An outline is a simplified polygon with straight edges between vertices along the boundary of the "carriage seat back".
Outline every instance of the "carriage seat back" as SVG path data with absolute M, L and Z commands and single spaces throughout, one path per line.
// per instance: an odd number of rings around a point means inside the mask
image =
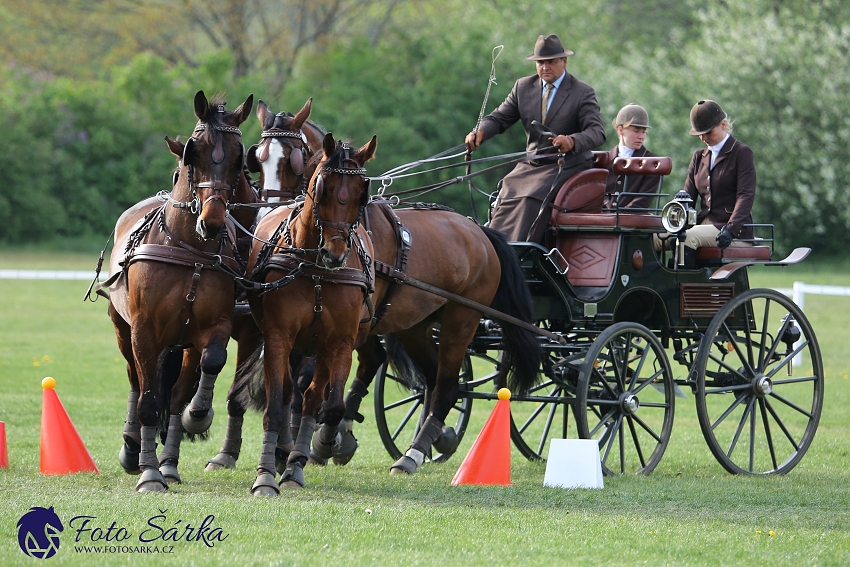
M 606 151 L 593 151 L 593 168 L 610 169 L 612 161 L 610 153 Z
M 613 162 L 612 170 L 615 175 L 651 175 L 658 176 L 669 175 L 672 170 L 672 159 L 669 157 L 633 157 L 629 158 L 623 157 L 617 157 Z
M 550 224 L 554 224 L 558 213 L 566 212 L 601 213 L 605 192 L 608 173 L 606 169 L 595 168 L 579 172 L 566 180 L 557 193 L 552 203 L 552 210 L 550 216 Z

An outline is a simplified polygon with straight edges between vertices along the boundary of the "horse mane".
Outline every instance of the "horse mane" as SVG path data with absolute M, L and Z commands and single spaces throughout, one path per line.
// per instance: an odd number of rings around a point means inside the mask
M 324 165 L 327 167 L 342 167 L 342 161 L 343 151 L 341 145 L 341 141 L 338 141 L 334 153 L 329 157 Z M 308 166 L 318 166 L 324 158 L 324 149 L 319 149 L 310 159 L 308 162 Z

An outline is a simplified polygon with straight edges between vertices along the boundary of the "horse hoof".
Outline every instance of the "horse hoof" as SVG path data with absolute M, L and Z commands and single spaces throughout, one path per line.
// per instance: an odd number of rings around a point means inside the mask
M 314 454 L 326 461 L 328 459 L 333 456 L 333 446 L 339 443 L 340 436 L 338 432 L 331 443 L 327 443 L 320 440 L 320 433 L 321 429 L 317 429 L 314 433 L 312 437 L 311 450 L 311 454 Z
M 209 460 L 205 468 L 205 472 L 210 472 L 222 469 L 235 469 L 237 457 L 222 452 Z
M 251 489 L 251 494 L 255 496 L 277 496 L 280 492 L 273 474 L 267 473 L 260 473 L 257 477 Z
M 140 451 L 134 451 L 123 444 L 118 453 L 118 461 L 127 474 L 137 475 L 142 473 L 141 469 L 139 467 L 139 459 Z
M 343 466 L 350 462 L 354 455 L 358 447 L 358 442 L 351 431 L 343 431 L 340 442 L 332 447 L 333 457 L 333 461 L 335 465 Z
M 136 492 L 164 492 L 168 490 L 168 485 L 158 469 L 151 468 L 143 471 L 139 479 L 135 488 Z
M 305 484 L 304 472 L 302 466 L 290 465 L 283 474 L 280 481 L 280 487 L 288 489 L 295 488 L 303 488 Z
M 162 464 L 159 469 L 167 484 L 169 485 L 174 483 L 181 484 L 182 482 L 176 466 L 171 464 Z
M 432 447 L 440 453 L 444 455 L 449 456 L 455 453 L 459 445 L 459 439 L 454 429 L 449 426 L 443 426 L 440 436 L 433 442 Z
M 394 475 L 411 474 L 415 474 L 418 468 L 415 461 L 411 458 L 405 455 L 404 455 L 394 463 L 389 472 Z
M 209 428 L 213 420 L 214 412 L 212 408 L 207 411 L 205 415 L 201 415 L 200 412 L 191 412 L 188 405 L 181 414 L 181 423 L 185 431 L 191 434 L 199 435 L 207 431 Z
M 308 458 L 307 465 L 325 466 L 327 465 L 328 459 L 320 456 L 316 454 L 311 450 Z

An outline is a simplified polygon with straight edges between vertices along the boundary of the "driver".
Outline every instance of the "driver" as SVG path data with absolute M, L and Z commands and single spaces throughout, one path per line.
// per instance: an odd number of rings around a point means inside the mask
M 554 154 L 518 164 L 504 179 L 495 204 L 489 226 L 503 233 L 509 241 L 541 241 L 548 217 L 545 213 L 531 236 L 529 232 L 554 183 L 559 185 L 574 174 L 592 167 L 593 158 L 591 150 L 603 144 L 606 138 L 599 105 L 593 88 L 566 72 L 567 60 L 575 52 L 564 49 L 558 35 L 538 36 L 533 53 L 525 58 L 535 61 L 537 74 L 519 79 L 504 102 L 482 121 L 479 129 L 468 134 L 465 140 L 468 150 L 473 151 L 489 138 L 501 133 L 520 120 L 527 135 L 526 151 L 533 152 L 553 146 L 566 155 L 561 174 Z M 550 137 L 534 129 L 531 121 L 538 121 L 556 136 Z

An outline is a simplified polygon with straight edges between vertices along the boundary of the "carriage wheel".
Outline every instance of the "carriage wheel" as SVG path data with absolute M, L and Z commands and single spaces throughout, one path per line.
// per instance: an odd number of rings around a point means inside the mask
M 696 406 L 701 429 L 712 453 L 726 470 L 734 474 L 785 474 L 801 460 L 813 439 L 821 413 L 824 381 L 821 355 L 812 327 L 796 304 L 780 292 L 764 289 L 753 289 L 734 297 L 712 319 L 701 342 L 691 375 L 697 386 Z M 803 353 L 802 364 L 794 365 L 792 358 Z
M 374 407 L 378 431 L 385 447 L 393 459 L 399 459 L 409 447 L 418 433 L 427 416 L 425 401 L 425 384 L 410 386 L 401 378 L 395 375 L 386 363 L 379 370 L 374 381 Z M 446 425 L 452 425 L 458 437 L 458 444 L 462 440 L 470 418 L 472 399 L 463 397 L 459 399 L 450 411 L 445 420 Z M 472 381 L 472 365 L 468 353 L 463 361 L 459 378 L 460 383 Z M 434 453 L 425 457 L 432 462 L 445 462 L 451 455 Z
M 667 446 L 671 434 L 674 411 L 674 378 L 665 350 L 654 334 L 644 326 L 629 322 L 623 322 L 611 326 L 601 333 L 591 346 L 585 357 L 578 383 L 576 417 L 578 432 L 581 438 L 598 440 L 603 473 L 607 475 L 650 473 L 659 463 Z
M 582 361 L 581 349 L 572 348 L 568 350 L 557 347 L 547 349 L 541 373 L 543 380 L 524 395 L 518 395 L 511 398 L 511 439 L 521 454 L 530 460 L 544 460 L 548 452 L 549 442 L 553 439 L 565 439 L 570 435 L 578 439 L 577 429 L 567 426 L 570 419 L 570 406 L 574 404 L 577 380 Z

